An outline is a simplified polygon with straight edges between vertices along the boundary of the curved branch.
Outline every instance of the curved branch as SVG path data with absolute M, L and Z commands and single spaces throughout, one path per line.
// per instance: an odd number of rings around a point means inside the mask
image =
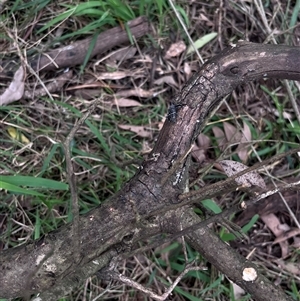
M 167 120 L 164 125 L 154 149 L 135 176 L 124 186 L 120 192 L 105 203 L 88 214 L 80 217 L 81 231 L 81 245 L 80 264 L 74 272 L 67 274 L 68 269 L 73 263 L 73 252 L 70 248 L 72 237 L 71 225 L 67 225 L 51 233 L 38 241 L 29 243 L 27 245 L 1 252 L 0 261 L 1 270 L 0 277 L 0 296 L 8 298 L 44 292 L 50 296 L 55 286 L 60 285 L 61 289 L 55 295 L 65 294 L 72 289 L 73 284 L 77 285 L 79 278 L 87 277 L 106 265 L 116 245 L 122 244 L 124 238 L 136 233 L 135 229 L 139 229 L 139 217 L 148 216 L 155 212 L 163 211 L 171 202 L 175 203 L 181 201 L 177 198 L 183 191 L 184 177 L 188 168 L 186 157 L 195 138 L 204 126 L 206 121 L 214 107 L 220 102 L 221 98 L 229 93 L 239 85 L 248 81 L 264 77 L 276 77 L 300 80 L 300 47 L 263 45 L 241 42 L 235 46 L 231 46 L 204 65 L 201 69 L 185 86 L 181 92 L 173 99 L 178 108 L 178 112 L 176 122 Z M 201 244 L 202 251 L 215 264 L 220 264 L 217 258 L 210 258 L 208 253 L 209 242 L 212 236 L 207 236 L 207 245 Z M 257 293 L 251 288 L 258 284 L 251 286 L 242 283 L 256 300 L 261 300 L 261 292 Z M 236 279 L 236 273 L 225 265 L 224 272 L 229 278 Z M 224 247 L 221 241 L 214 240 L 215 246 L 220 249 Z M 35 273 L 41 259 L 47 258 Z M 232 255 L 232 264 L 239 265 L 239 260 L 235 261 Z M 194 217 L 190 216 L 186 219 L 192 222 Z M 157 226 L 156 233 L 162 230 Z M 201 248 L 195 243 L 195 248 Z

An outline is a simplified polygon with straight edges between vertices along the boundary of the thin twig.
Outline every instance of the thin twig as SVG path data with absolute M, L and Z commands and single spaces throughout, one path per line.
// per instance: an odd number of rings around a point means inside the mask
M 121 274 L 116 272 L 110 272 L 110 276 L 114 279 L 119 281 L 127 285 L 145 293 L 146 294 L 151 298 L 155 300 L 162 301 L 166 300 L 170 295 L 174 289 L 181 280 L 188 272 L 192 271 L 196 271 L 203 270 L 203 267 L 200 267 L 194 266 L 194 262 L 187 264 L 185 268 L 162 296 L 155 293 L 150 289 L 145 287 L 132 279 Z
M 88 117 L 95 109 L 100 102 L 100 99 L 95 100 L 84 115 L 76 122 L 74 126 L 65 140 L 62 144 L 65 154 L 66 165 L 67 175 L 67 179 L 70 187 L 72 210 L 73 222 L 72 226 L 73 236 L 74 263 L 78 263 L 80 254 L 80 236 L 79 213 L 79 209 L 77 188 L 75 176 L 73 167 L 72 163 L 71 152 L 71 143 L 74 138 L 76 133 Z

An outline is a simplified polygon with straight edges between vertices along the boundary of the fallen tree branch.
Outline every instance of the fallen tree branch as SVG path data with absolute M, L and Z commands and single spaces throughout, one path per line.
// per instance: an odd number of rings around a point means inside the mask
M 165 237 L 165 238 L 143 247 L 137 249 L 133 251 L 131 249 L 130 253 L 123 255 L 123 257 L 136 255 L 136 254 L 144 252 L 148 250 L 153 249 L 161 245 L 174 240 L 175 239 L 197 230 L 197 229 L 206 227 L 213 223 L 221 223 L 234 214 L 247 209 L 250 206 L 262 200 L 279 192 L 284 192 L 293 189 L 300 190 L 300 181 L 284 185 L 283 185 L 273 190 L 263 192 L 255 198 L 245 201 L 240 204 L 236 204 L 225 210 L 220 213 L 211 216 L 194 224 L 183 229 L 177 230 L 174 232 L 167 231 L 174 234 Z M 177 205 L 170 205 L 168 210 L 165 210 L 165 212 L 169 212 L 174 211 L 181 207 Z M 201 198 L 199 195 L 199 200 L 201 200 L 213 197 L 213 196 L 208 195 Z
M 91 43 L 92 37 L 90 37 L 83 40 L 77 41 L 69 45 L 52 50 L 46 53 L 38 54 L 28 59 L 28 63 L 35 72 L 61 69 L 62 68 L 75 66 L 83 63 Z M 99 34 L 94 47 L 91 53 L 90 58 L 103 53 L 112 48 L 121 44 L 130 42 L 129 41 L 128 33 L 119 26 Z M 128 22 L 128 26 L 133 36 L 137 39 L 150 31 L 150 27 L 146 17 L 140 17 Z M 5 76 L 12 76 L 18 67 L 18 62 L 8 61 L 0 62 L 3 70 L 0 75 Z
M 34 72 L 55 70 L 67 67 L 69 68 L 83 63 L 91 43 L 92 38 L 90 36 L 89 38 L 75 42 L 71 45 L 58 48 L 46 53 L 41 53 L 29 58 L 27 64 L 30 71 Z M 128 33 L 120 27 L 115 27 L 100 34 L 90 55 L 90 58 L 103 53 L 112 48 L 123 43 L 128 43 L 129 41 Z M 36 97 L 40 97 L 60 90 L 66 82 L 71 79 L 73 71 L 67 71 L 53 79 L 49 84 L 37 89 L 33 89 L 33 91 L 27 90 L 23 93 L 24 87 L 22 93 L 25 99 L 33 99 Z M 128 22 L 128 26 L 132 34 L 136 39 L 144 35 L 150 31 L 149 23 L 145 17 L 140 17 Z M 6 79 L 12 76 L 16 72 L 19 67 L 18 61 L 11 60 L 9 61 L 0 62 L 1 70 L 0 75 L 0 79 Z M 7 89 L 8 96 L 0 98 L 0 105 L 6 105 L 14 101 L 18 100 L 23 96 L 15 97 L 10 96 L 11 92 Z M 24 79 L 22 83 L 24 85 Z
M 116 252 L 125 252 L 127 237 L 133 237 L 134 242 L 148 238 L 164 231 L 172 233 L 176 227 L 170 228 L 164 223 L 171 223 L 174 213 L 161 213 L 172 203 L 180 203 L 178 196 L 182 194 L 186 185 L 186 179 L 189 159 L 185 157 L 213 110 L 220 100 L 239 85 L 248 81 L 265 77 L 296 79 L 300 80 L 300 48 L 281 45 L 263 45 L 241 42 L 235 46 L 228 48 L 204 65 L 201 69 L 185 86 L 173 101 L 178 109 L 176 120 L 167 120 L 149 157 L 143 163 L 136 175 L 124 186 L 120 192 L 102 205 L 80 218 L 80 238 L 81 245 L 80 262 L 74 272 L 60 279 L 61 275 L 73 264 L 73 257 L 75 250 L 70 249 L 72 238 L 71 224 L 65 226 L 35 242 L 13 249 L 6 250 L 1 253 L 0 262 L 2 269 L 0 276 L 0 296 L 8 298 L 42 292 L 39 296 L 42 300 L 54 300 L 67 293 L 83 279 L 93 274 L 99 269 L 104 268 Z M 279 288 L 275 288 L 269 281 L 261 276 L 257 268 L 236 253 L 205 226 L 187 235 L 188 241 L 210 261 L 229 277 L 250 293 L 255 300 L 289 300 Z M 177 210 L 182 212 L 176 215 L 174 221 L 182 220 L 183 228 L 198 222 L 199 218 L 191 212 L 190 207 L 184 207 Z M 24 280 L 34 269 L 37 263 L 37 259 L 47 255 L 53 248 L 53 252 L 29 283 Z M 242 278 L 244 268 L 249 266 L 257 270 L 257 279 L 250 283 Z M 267 293 L 273 290 L 272 299 L 266 299 Z M 148 217 L 156 213 L 157 217 L 148 221 Z M 216 252 L 209 253 L 213 244 Z M 217 254 L 218 250 L 222 250 L 223 254 Z M 149 221 L 149 227 L 145 226 Z
M 283 291 L 272 283 L 260 273 L 256 265 L 255 265 L 235 251 L 227 244 L 220 239 L 212 230 L 207 227 L 203 227 L 186 235 L 186 239 L 189 244 L 210 262 L 220 271 L 229 277 L 229 279 L 241 287 L 250 294 L 254 300 L 261 301 L 283 301 L 291 300 L 291 298 L 287 297 Z M 192 224 L 199 221 L 199 217 L 191 209 L 185 211 L 179 215 L 181 223 L 185 226 Z M 255 271 L 257 276 L 251 281 L 243 279 L 245 269 L 248 269 L 251 268 Z M 231 274 L 227 274 L 229 270 Z

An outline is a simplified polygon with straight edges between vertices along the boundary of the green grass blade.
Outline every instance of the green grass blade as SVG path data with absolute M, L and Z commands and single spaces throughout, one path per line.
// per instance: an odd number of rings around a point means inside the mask
M 12 6 L 11 11 L 12 13 L 19 9 L 20 5 L 20 2 L 22 1 L 18 0 L 16 2 L 15 0 L 13 7 Z
M 128 36 L 129 38 L 129 42 L 130 40 L 131 45 L 134 45 L 134 39 L 133 38 L 129 27 L 128 24 L 125 24 L 125 28 Z
M 106 142 L 102 135 L 99 131 L 89 120 L 86 120 L 85 122 L 88 126 L 92 132 L 98 139 L 106 154 L 110 156 L 111 152 L 110 148 Z
M 34 233 L 34 240 L 39 239 L 41 234 L 41 221 L 39 213 L 39 210 L 36 210 L 35 222 Z
M 1 176 L 1 181 L 5 182 L 12 185 L 19 186 L 24 186 L 33 187 L 41 189 L 66 190 L 68 190 L 68 185 L 64 183 L 53 180 L 41 178 L 40 177 L 22 176 Z
M 178 286 L 176 287 L 175 287 L 174 291 L 183 296 L 187 299 L 185 300 L 198 301 L 204 301 L 204 300 L 198 297 L 196 297 L 187 292 L 183 290 Z
M 46 196 L 40 193 L 32 190 L 25 189 L 9 183 L 5 182 L 1 180 L 0 181 L 0 189 L 2 189 L 10 191 L 13 193 L 23 194 L 30 195 L 45 197 Z
M 253 226 L 257 221 L 259 217 L 259 215 L 255 214 L 251 219 L 246 225 L 242 227 L 242 233 L 247 233 Z M 231 233 L 222 233 L 221 237 L 223 241 L 227 241 L 226 242 L 235 240 L 237 236 Z
M 76 7 L 74 7 L 74 8 L 67 11 L 58 16 L 50 21 L 37 31 L 37 34 L 39 34 L 52 26 L 56 25 L 58 23 L 64 21 L 62 20 L 66 20 L 73 15 L 76 10 Z
M 190 26 L 189 23 L 190 23 L 186 12 L 183 8 L 177 5 L 175 6 L 177 11 L 181 14 L 182 18 L 184 21 L 186 26 L 188 27 Z
M 84 72 L 85 67 L 89 60 L 92 52 L 94 48 L 98 37 L 98 33 L 94 35 L 91 40 L 86 56 L 85 55 L 84 61 L 80 68 L 80 74 L 83 74 Z
M 216 32 L 212 32 L 202 37 L 196 41 L 195 40 L 194 44 L 196 48 L 196 49 L 200 49 L 212 40 L 217 36 L 217 34 Z M 187 55 L 191 54 L 191 53 L 195 52 L 193 45 L 188 46 Z
M 213 200 L 209 199 L 205 200 L 203 200 L 202 203 L 203 206 L 211 211 L 216 214 L 221 213 L 222 211 L 222 210 Z
M 299 16 L 300 6 L 300 0 L 297 0 L 293 10 L 292 15 L 289 26 L 290 28 L 295 26 L 297 24 L 297 20 Z
M 53 26 L 62 21 L 67 19 L 72 16 L 80 16 L 84 15 L 91 16 L 88 14 L 92 11 L 94 14 L 97 10 L 92 10 L 96 7 L 100 7 L 101 9 L 101 2 L 99 1 L 89 1 L 91 2 L 82 3 L 76 6 L 69 6 L 69 9 L 55 18 L 50 21 L 37 31 L 38 34 Z M 104 18 L 108 16 L 108 12 L 106 14 L 103 12 L 105 15 Z M 97 11 L 97 16 L 99 13 L 99 11 Z M 101 18 L 103 19 L 103 15 Z
M 43 164 L 41 172 L 40 171 L 39 175 L 41 178 L 43 174 L 44 174 L 47 169 L 49 169 L 49 165 L 53 157 L 56 152 L 57 148 L 61 145 L 57 144 L 54 144 L 50 151 L 48 155 L 45 159 Z

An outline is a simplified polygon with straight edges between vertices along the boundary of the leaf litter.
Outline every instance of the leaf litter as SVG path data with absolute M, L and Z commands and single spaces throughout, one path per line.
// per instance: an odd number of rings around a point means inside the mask
M 12 81 L 10 84 L 0 97 L 0 105 L 6 105 L 13 102 L 21 99 L 24 93 L 25 81 L 25 70 L 23 66 L 20 66 L 15 73 Z

